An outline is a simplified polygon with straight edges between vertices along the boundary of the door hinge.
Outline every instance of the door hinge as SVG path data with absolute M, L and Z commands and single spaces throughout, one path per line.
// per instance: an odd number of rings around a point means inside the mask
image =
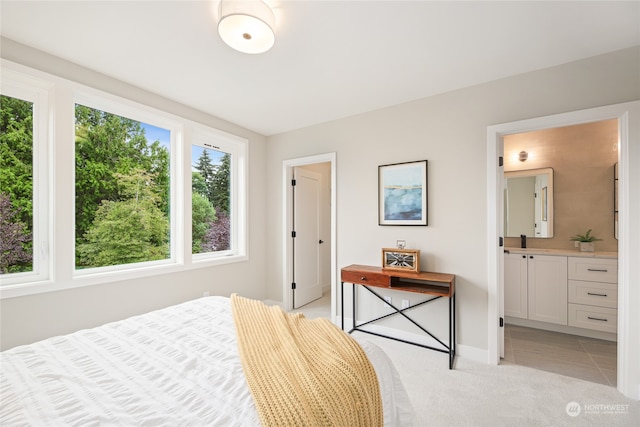
M 499 237 L 499 247 L 503 247 L 504 242 L 503 237 Z
M 296 231 L 292 231 L 291 233 L 291 237 L 294 238 L 296 237 Z
M 291 287 L 291 289 L 295 290 L 296 288 L 296 283 L 294 282 L 292 282 Z
M 500 327 L 504 327 L 504 321 L 503 317 L 500 317 L 499 321 L 499 325 Z
M 503 166 L 504 161 L 502 156 L 500 156 L 498 160 L 498 166 L 501 167 Z
M 291 185 L 294 186 L 296 186 L 296 180 L 294 179 L 291 180 Z

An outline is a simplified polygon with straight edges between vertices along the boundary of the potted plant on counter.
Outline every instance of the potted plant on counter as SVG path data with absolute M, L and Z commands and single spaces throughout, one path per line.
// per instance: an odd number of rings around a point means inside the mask
M 592 229 L 590 229 L 583 235 L 575 235 L 569 240 L 579 242 L 580 251 L 587 252 L 594 252 L 594 244 L 593 242 L 597 241 L 601 241 L 602 239 L 596 237 L 591 234 Z

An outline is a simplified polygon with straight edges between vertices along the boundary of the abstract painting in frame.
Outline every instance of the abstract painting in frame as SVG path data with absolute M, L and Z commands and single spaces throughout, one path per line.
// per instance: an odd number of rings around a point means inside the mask
M 379 200 L 379 225 L 427 225 L 427 160 L 385 165 L 378 166 Z

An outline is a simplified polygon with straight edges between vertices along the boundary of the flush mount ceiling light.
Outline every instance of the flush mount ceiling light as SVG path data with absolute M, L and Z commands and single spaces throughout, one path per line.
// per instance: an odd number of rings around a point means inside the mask
M 232 48 L 243 53 L 256 54 L 268 51 L 275 44 L 275 16 L 270 7 L 261 0 L 221 0 L 219 6 L 219 13 L 218 32 L 223 41 Z

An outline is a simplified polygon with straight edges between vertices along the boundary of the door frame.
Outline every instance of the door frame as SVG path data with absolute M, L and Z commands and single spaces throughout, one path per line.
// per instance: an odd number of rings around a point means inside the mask
M 639 177 L 640 159 L 640 136 L 638 132 L 640 121 L 640 101 L 625 103 L 489 126 L 487 130 L 487 246 L 488 314 L 488 363 L 494 365 L 499 363 L 504 330 L 499 325 L 499 319 L 504 316 L 504 277 L 503 272 L 504 252 L 499 243 L 499 237 L 504 238 L 502 227 L 503 221 L 503 189 L 504 170 L 498 164 L 498 157 L 503 155 L 504 149 L 503 139 L 505 135 L 611 119 L 618 119 L 619 146 L 618 153 L 619 175 L 619 189 L 618 290 L 618 328 L 617 389 L 626 396 L 636 400 L 640 398 L 640 369 L 633 362 L 640 359 L 640 313 L 636 309 L 640 301 L 640 289 L 632 287 L 630 283 L 640 283 L 640 268 L 632 260 L 640 259 L 640 224 L 630 219 L 640 217 Z
M 291 182 L 292 171 L 295 167 L 321 163 L 330 163 L 331 167 L 330 178 L 331 203 L 330 210 L 331 222 L 330 239 L 331 289 L 331 318 L 335 323 L 336 315 L 336 307 L 337 265 L 337 232 L 336 221 L 337 217 L 336 161 L 336 152 L 285 160 L 283 162 L 283 174 L 282 178 L 283 192 L 282 244 L 283 252 L 282 256 L 283 298 L 284 309 L 288 311 L 292 310 L 292 301 L 290 289 L 292 281 L 292 256 L 293 252 L 290 232 L 293 224 L 293 202 Z

